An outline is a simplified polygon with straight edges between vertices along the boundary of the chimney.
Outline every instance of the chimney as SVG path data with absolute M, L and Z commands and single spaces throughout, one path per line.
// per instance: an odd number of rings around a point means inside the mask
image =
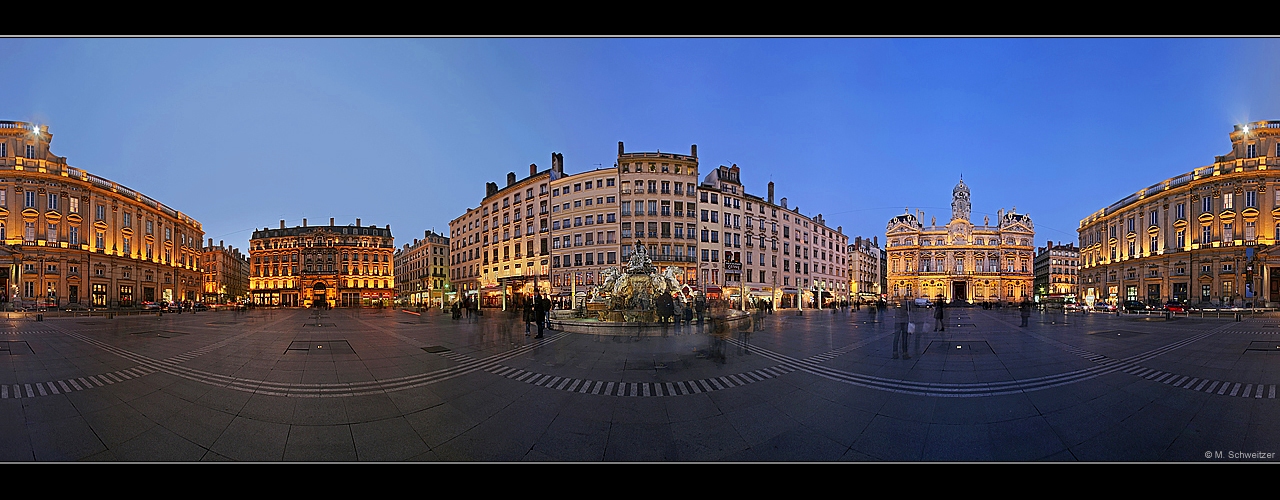
M 211 247 L 213 246 L 213 242 L 212 238 L 208 238 L 208 244 L 207 246 Z
M 307 227 L 307 220 L 308 219 L 304 218 L 302 220 L 302 227 Z
M 285 220 L 281 219 L 283 220 L 280 220 L 280 229 L 284 229 L 285 227 Z
M 224 247 L 224 240 L 219 240 L 219 242 L 218 246 L 220 247 Z
M 774 184 L 771 180 L 768 184 L 767 202 L 771 204 L 774 203 Z
M 497 184 L 489 181 L 486 185 L 486 193 L 485 197 L 491 196 L 497 193 L 498 189 Z
M 873 245 L 877 247 L 878 249 L 878 236 L 873 236 Z
M 357 217 L 355 225 L 356 227 L 360 227 L 361 225 L 361 219 Z
M 330 220 L 330 226 L 334 226 L 335 219 L 331 217 Z
M 691 156 L 695 158 L 697 158 L 697 145 L 692 143 L 691 148 Z
M 390 231 L 390 225 L 388 224 L 385 225 L 386 230 Z
M 618 155 L 621 156 L 624 154 L 624 145 L 623 141 L 619 141 L 618 144 Z
M 535 176 L 537 173 L 537 165 L 532 163 L 531 163 L 529 167 L 530 171 L 530 177 Z
M 556 153 L 552 152 L 552 170 L 554 170 L 558 176 L 563 175 L 563 153 Z
M 783 196 L 780 200 L 780 204 L 781 208 L 786 209 L 787 207 L 787 198 Z
M 516 176 L 514 172 L 509 172 L 507 175 L 507 187 L 509 187 L 515 184 L 516 180 Z
M 424 239 L 428 239 L 430 232 L 431 231 L 428 230 L 424 231 Z

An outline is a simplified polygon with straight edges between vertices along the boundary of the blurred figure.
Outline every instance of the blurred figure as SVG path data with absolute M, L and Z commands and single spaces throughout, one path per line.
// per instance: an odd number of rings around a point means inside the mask
M 909 331 L 912 327 L 910 320 L 910 310 L 913 305 L 911 300 L 907 299 L 903 299 L 896 310 L 895 332 L 892 358 L 898 360 L 900 353 L 903 359 L 911 359 L 907 352 L 907 343 Z

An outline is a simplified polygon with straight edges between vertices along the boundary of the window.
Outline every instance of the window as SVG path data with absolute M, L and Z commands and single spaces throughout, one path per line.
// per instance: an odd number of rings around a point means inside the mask
M 1176 214 L 1176 218 L 1180 220 L 1185 218 L 1185 204 L 1181 203 L 1177 203 L 1175 212 Z
M 24 191 L 24 208 L 35 208 L 36 204 L 36 193 L 33 191 Z
M 1233 194 L 1227 193 L 1222 195 L 1222 202 L 1223 210 L 1229 210 L 1233 208 Z
M 95 219 L 101 221 L 105 221 L 106 217 L 106 205 L 96 205 Z
M 1228 242 L 1234 239 L 1233 227 L 1233 223 L 1223 223 L 1223 241 Z
M 48 193 L 47 198 L 47 210 L 57 210 L 59 197 L 56 193 Z
M 1202 198 L 1202 212 L 1213 212 L 1212 205 L 1212 198 L 1207 196 Z
M 1245 191 L 1245 206 L 1252 208 L 1257 206 L 1256 199 L 1256 191 Z
M 1202 232 L 1201 243 L 1206 244 L 1212 241 L 1212 230 L 1211 226 L 1202 226 Z

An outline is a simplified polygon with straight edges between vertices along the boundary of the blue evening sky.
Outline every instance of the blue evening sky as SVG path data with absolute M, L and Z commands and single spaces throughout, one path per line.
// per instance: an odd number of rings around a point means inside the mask
M 329 221 L 390 225 L 399 245 L 431 229 L 447 234 L 448 221 L 480 202 L 486 181 L 503 183 L 509 170 L 526 177 L 530 162 L 546 169 L 552 152 L 563 152 L 570 173 L 614 164 L 618 140 L 629 150 L 687 153 L 696 142 L 702 170 L 737 163 L 749 192 L 763 196 L 767 182 L 807 214 L 819 213 L 850 235 L 882 236 L 887 220 L 907 207 L 947 221 L 951 189 L 961 174 L 972 190 L 974 220 L 1014 206 L 1036 222 L 1037 241 L 1075 241 L 1078 220 L 1146 186 L 1212 162 L 1214 155 L 1227 153 L 1233 123 L 1280 118 L 1280 40 L 1264 39 L 0 39 L 0 119 L 46 123 L 54 135 L 53 151 L 71 164 L 135 189 L 202 221 L 207 236 L 244 249 L 253 228 Z

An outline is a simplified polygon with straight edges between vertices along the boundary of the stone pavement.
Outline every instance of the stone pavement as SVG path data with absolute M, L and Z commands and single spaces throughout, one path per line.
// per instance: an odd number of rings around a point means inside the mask
M 891 359 L 893 310 L 878 321 L 866 312 L 794 311 L 767 316 L 759 332 L 733 330 L 718 337 L 697 326 L 671 327 L 663 336 L 613 337 L 550 332 L 541 341 L 525 336 L 522 323 L 503 313 L 487 313 L 481 321 L 453 320 L 437 311 L 420 316 L 393 310 L 270 310 L 135 317 L 0 322 L 0 461 L 1093 461 L 1274 461 L 1280 449 L 1280 320 L 1149 319 L 1098 314 L 1066 316 L 1064 324 L 1033 314 L 1031 327 L 1020 328 L 1016 310 L 952 309 L 945 332 L 934 332 L 931 311 L 918 311 L 922 333 L 911 338 L 911 360 Z

